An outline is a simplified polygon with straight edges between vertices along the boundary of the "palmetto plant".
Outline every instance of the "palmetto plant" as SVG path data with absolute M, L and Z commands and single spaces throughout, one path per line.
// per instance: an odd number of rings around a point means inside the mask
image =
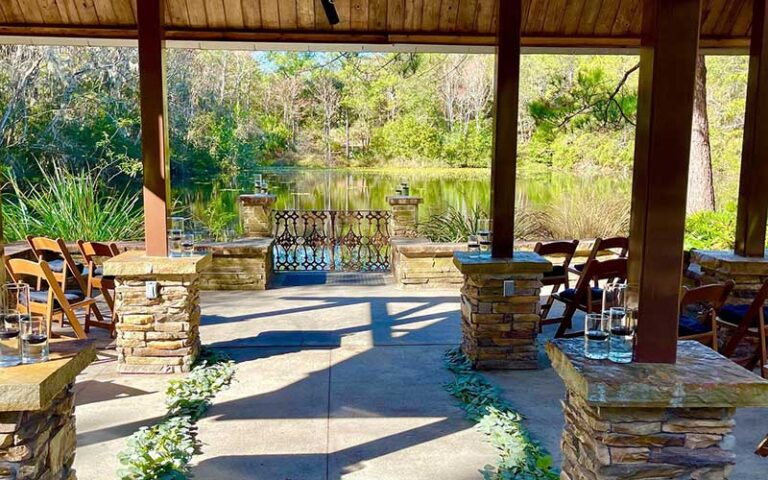
M 431 240 L 437 242 L 464 242 L 471 233 L 477 232 L 479 219 L 488 218 L 486 211 L 478 208 L 472 209 L 466 212 L 453 208 L 449 208 L 441 213 L 430 216 L 427 221 L 422 224 L 420 228 L 422 234 Z M 521 240 L 535 240 L 552 238 L 548 228 L 548 220 L 543 212 L 519 210 L 515 214 L 515 223 L 516 239 Z
M 139 201 L 139 191 L 133 192 L 126 189 L 120 190 L 110 186 L 102 176 L 103 169 L 74 173 L 63 167 L 41 168 L 42 178 L 36 185 L 23 186 L 13 175 L 5 178 L 10 192 L 3 197 L 4 232 L 5 240 L 9 242 L 23 239 L 27 235 L 40 235 L 72 241 L 79 239 L 94 241 L 134 240 L 143 238 L 143 216 Z

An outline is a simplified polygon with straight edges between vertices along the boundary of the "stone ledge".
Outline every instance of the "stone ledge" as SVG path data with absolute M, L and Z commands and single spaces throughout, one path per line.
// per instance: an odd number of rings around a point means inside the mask
M 768 382 L 727 359 L 709 348 L 695 341 L 681 341 L 678 345 L 678 361 L 676 365 L 658 364 L 616 364 L 606 360 L 591 360 L 584 357 L 584 339 L 558 339 L 547 342 L 546 351 L 552 362 L 552 366 L 563 380 L 567 388 L 583 398 L 589 406 L 606 407 L 707 408 L 768 407 Z
M 420 197 L 410 196 L 387 196 L 386 199 L 390 206 L 403 205 L 417 205 L 421 204 L 424 200 Z
M 34 411 L 46 409 L 54 398 L 64 389 L 96 358 L 94 341 L 86 340 L 53 340 L 50 345 L 50 361 L 36 364 L 22 365 L 0 369 L 0 411 Z
M 197 274 L 209 267 L 212 262 L 212 256 L 209 254 L 186 257 L 147 257 L 144 251 L 128 251 L 110 259 L 104 262 L 104 275 L 120 277 L 131 277 L 153 275 L 192 275 Z
M 487 254 L 481 254 L 481 255 L 458 251 L 454 253 L 454 263 L 462 274 L 509 274 L 544 273 L 552 270 L 552 264 L 542 256 L 532 252 L 516 251 L 512 258 L 494 258 Z
M 722 273 L 732 273 L 740 275 L 768 275 L 768 258 L 750 257 L 744 257 L 737 255 L 731 251 L 712 251 L 694 250 L 691 255 L 692 257 L 692 263 L 695 263 L 706 269 L 715 270 Z
M 274 238 L 262 237 L 253 237 L 249 238 L 244 238 L 227 242 L 206 242 L 198 244 L 195 248 L 200 254 L 211 253 L 215 256 L 227 256 L 229 257 L 242 256 L 250 257 L 254 255 L 266 255 L 274 242 Z
M 242 205 L 252 206 L 256 206 L 269 205 L 274 204 L 277 199 L 277 195 L 267 194 L 243 194 L 245 195 L 240 195 L 239 200 Z

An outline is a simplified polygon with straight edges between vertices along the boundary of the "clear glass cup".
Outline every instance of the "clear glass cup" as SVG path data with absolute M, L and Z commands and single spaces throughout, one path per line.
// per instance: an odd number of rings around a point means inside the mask
M 490 219 L 478 219 L 477 232 L 480 248 L 481 253 L 486 253 L 490 251 L 491 245 L 491 238 Z
M 49 335 L 47 322 L 43 316 L 36 315 L 32 315 L 21 321 L 21 349 L 22 363 L 27 364 L 45 362 L 49 360 Z
M 470 234 L 468 237 L 468 243 L 467 247 L 468 251 L 472 256 L 476 256 L 480 251 L 480 247 L 478 235 L 474 234 Z
M 613 308 L 625 309 L 627 305 L 627 295 L 628 291 L 626 283 L 610 283 L 603 289 L 602 311 L 606 312 Z
M 585 316 L 585 356 L 590 359 L 603 360 L 609 358 L 609 337 L 610 337 L 608 320 L 606 316 L 600 313 L 592 313 Z
M 269 185 L 267 180 L 263 180 L 261 184 L 261 193 L 264 194 L 268 194 L 269 189 Z
M 262 174 L 255 174 L 254 177 L 254 181 L 255 193 L 259 193 L 261 190 L 262 186 L 263 178 Z
M 195 236 L 193 232 L 187 232 L 182 235 L 181 245 L 184 256 L 190 256 L 194 255 L 195 251 Z
M 617 307 L 613 307 L 608 310 L 608 321 L 610 325 L 609 360 L 618 363 L 631 363 L 633 359 L 636 327 L 636 310 L 632 308 Z
M 0 324 L 0 368 L 14 366 L 21 363 L 21 345 L 19 325 L 19 319 L 21 314 L 15 311 L 10 311 L 2 310 L 0 314 L 2 321 Z M 7 321 L 10 317 L 14 320 Z
M 185 228 L 186 219 L 182 217 L 170 217 L 170 227 L 168 233 L 168 242 L 169 256 L 174 257 L 180 257 L 184 255 L 184 252 L 182 244 Z
M 29 304 L 29 295 L 30 289 L 29 285 L 22 283 L 9 283 L 0 286 L 0 311 L 5 311 L 26 312 Z

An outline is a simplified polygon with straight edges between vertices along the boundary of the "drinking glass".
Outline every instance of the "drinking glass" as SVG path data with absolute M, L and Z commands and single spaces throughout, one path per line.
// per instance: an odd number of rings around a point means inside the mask
M 609 359 L 616 363 L 631 363 L 633 358 L 636 326 L 636 310 L 631 308 L 610 308 L 608 315 L 610 324 Z
M 0 367 L 8 367 L 21 364 L 20 347 L 21 349 L 20 340 L 19 321 L 20 315 L 17 311 L 7 310 L 0 310 L 0 316 L 2 316 L 2 321 L 0 324 Z M 14 320 L 9 322 L 5 321 L 11 316 Z
M 259 193 L 261 191 L 263 178 L 261 174 L 256 174 L 254 177 L 254 181 L 255 193 Z
M 479 219 L 478 222 L 477 233 L 481 252 L 485 253 L 490 251 L 491 244 L 491 240 L 490 219 Z
M 185 218 L 181 217 L 171 217 L 170 222 L 170 228 L 168 233 L 169 249 L 169 255 L 172 257 L 181 257 L 184 253 L 182 242 L 185 229 L 184 227 L 185 223 Z
M 478 235 L 474 234 L 470 234 L 468 237 L 468 251 L 472 256 L 476 256 L 480 251 L 480 246 L 479 242 Z
M 49 341 L 48 324 L 44 317 L 39 315 L 32 315 L 21 321 L 21 342 L 22 364 L 46 362 L 49 358 Z
M 266 194 L 268 194 L 269 189 L 269 185 L 267 181 L 268 180 L 264 180 L 261 185 L 261 193 Z
M 608 322 L 606 316 L 600 313 L 592 313 L 586 315 L 585 322 L 585 355 L 587 358 L 599 360 L 607 359 L 609 356 L 609 339 L 610 335 Z

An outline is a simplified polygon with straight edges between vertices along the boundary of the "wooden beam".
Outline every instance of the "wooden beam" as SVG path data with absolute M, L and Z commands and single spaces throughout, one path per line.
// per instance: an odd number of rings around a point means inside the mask
M 139 71 L 142 147 L 144 211 L 146 251 L 148 256 L 168 256 L 167 228 L 168 209 L 170 193 L 170 167 L 168 155 L 167 97 L 166 92 L 164 32 L 162 28 L 164 0 L 142 0 L 137 3 L 138 9 L 137 13 L 139 32 Z
M 768 94 L 768 31 L 766 25 L 768 10 L 765 0 L 755 0 L 753 7 L 752 40 L 750 50 L 750 59 L 740 180 L 735 246 L 735 254 L 747 257 L 765 257 L 766 225 L 768 221 L 768 156 Z
M 517 154 L 518 113 L 521 43 L 522 0 L 507 0 L 499 2 L 499 28 L 496 61 L 496 83 L 494 108 L 495 112 L 494 135 L 491 168 L 491 217 L 493 221 L 493 229 L 492 256 L 498 258 L 511 258 L 514 250 L 514 221 Z
M 632 197 L 629 267 L 629 284 L 637 287 L 638 301 L 638 334 L 635 356 L 637 361 L 645 363 L 676 363 L 679 314 L 679 292 L 682 278 L 683 248 L 688 172 L 691 138 L 695 80 L 699 38 L 701 0 L 644 0 L 643 36 L 641 49 L 638 112 Z

